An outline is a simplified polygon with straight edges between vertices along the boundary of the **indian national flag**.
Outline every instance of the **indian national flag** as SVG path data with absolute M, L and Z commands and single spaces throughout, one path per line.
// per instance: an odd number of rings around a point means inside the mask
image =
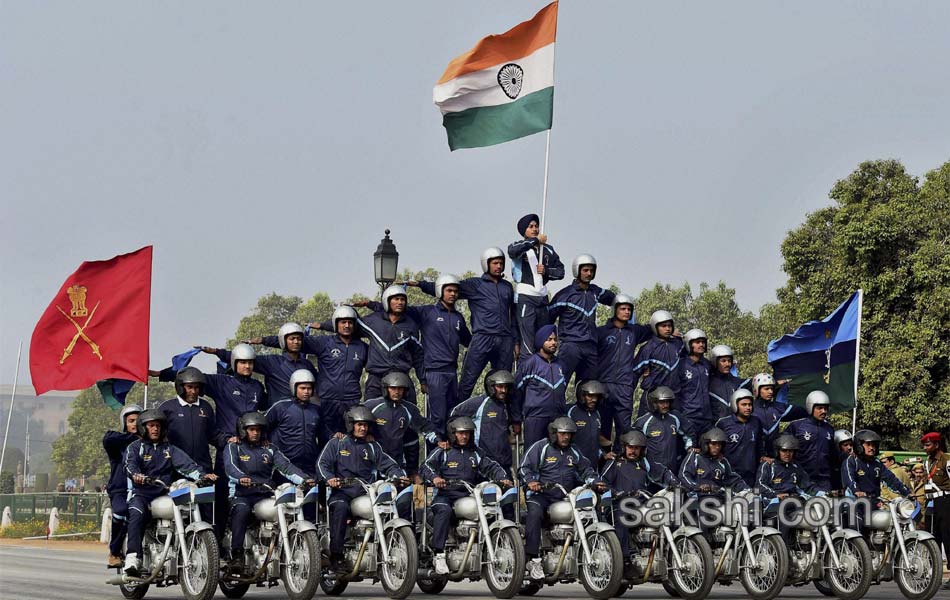
M 443 124 L 447 131 L 450 149 L 480 147 L 498 144 L 550 129 L 553 115 L 554 59 L 558 4 L 556 0 L 544 8 L 531 20 L 521 23 L 505 33 L 484 38 L 469 51 L 451 61 L 433 90 L 433 100 L 443 114 Z

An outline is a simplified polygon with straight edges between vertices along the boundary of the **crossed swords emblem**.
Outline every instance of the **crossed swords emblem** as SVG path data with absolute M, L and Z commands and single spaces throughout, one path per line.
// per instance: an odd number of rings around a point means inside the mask
M 99 347 L 85 332 L 96 312 L 100 303 L 98 301 L 86 319 L 82 326 L 72 316 L 85 316 L 86 312 L 85 305 L 86 287 L 74 286 L 66 291 L 72 303 L 71 315 L 66 313 L 63 309 L 56 305 L 56 307 L 63 316 L 76 328 L 76 332 L 66 348 L 59 362 L 63 364 L 72 353 L 77 342 L 80 338 L 86 342 L 92 350 L 92 351 L 101 361 L 103 358 Z

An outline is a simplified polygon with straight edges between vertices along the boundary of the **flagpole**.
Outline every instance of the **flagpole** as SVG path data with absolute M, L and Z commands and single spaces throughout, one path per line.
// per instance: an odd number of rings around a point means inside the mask
M 146 382 L 144 384 L 144 398 L 143 402 L 144 404 L 143 409 L 147 409 L 148 407 L 148 382 L 146 378 Z
M 860 351 L 861 329 L 863 302 L 863 289 L 858 289 L 858 313 L 855 358 L 854 393 L 855 401 L 855 405 L 853 409 L 852 426 L 852 436 L 856 430 L 858 391 L 858 380 L 860 368 Z
M 18 373 L 21 356 L 22 344 L 22 339 L 21 339 L 18 346 L 17 359 L 13 386 L 13 390 L 11 395 L 10 408 L 5 429 L 5 434 L 2 449 L 0 452 L 0 471 L 2 471 L 2 466 L 9 437 L 9 433 L 13 410 L 16 392 L 16 388 L 18 380 Z

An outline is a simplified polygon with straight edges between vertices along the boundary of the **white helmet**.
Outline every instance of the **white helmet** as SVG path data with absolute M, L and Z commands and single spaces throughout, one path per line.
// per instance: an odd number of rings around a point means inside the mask
M 482 252 L 480 261 L 483 273 L 489 273 L 489 261 L 496 258 L 502 258 L 503 262 L 505 259 L 505 255 L 501 249 L 497 247 L 491 247 Z
M 625 304 L 631 306 L 632 310 L 634 306 L 634 301 L 632 297 L 626 294 L 622 293 L 616 294 L 612 303 L 612 308 L 615 316 L 618 306 Z
M 657 310 L 651 315 L 649 324 L 654 334 L 657 334 L 657 326 L 661 323 L 669 321 L 673 322 L 673 317 L 671 313 L 665 310 Z
M 236 361 L 241 360 L 256 360 L 256 352 L 253 347 L 245 343 L 239 343 L 231 350 L 230 365 L 231 369 L 235 371 L 236 365 Z
M 354 308 L 350 306 L 341 306 L 336 308 L 332 314 L 331 319 L 333 331 L 337 333 L 337 325 L 340 320 L 349 319 L 356 321 L 358 317 L 358 315 Z
M 734 357 L 733 349 L 729 346 L 724 344 L 718 344 L 711 349 L 710 353 L 711 357 L 714 362 L 723 357 Z
M 809 416 L 813 415 L 813 410 L 816 406 L 820 406 L 822 405 L 830 407 L 831 404 L 830 399 L 824 391 L 819 390 L 815 390 L 806 395 L 805 408 Z
M 703 330 L 696 328 L 688 330 L 683 338 L 684 343 L 687 353 L 692 353 L 691 342 L 701 339 L 708 340 L 707 336 Z
M 578 277 L 581 266 L 586 265 L 591 265 L 594 267 L 596 275 L 596 269 L 597 263 L 595 257 L 589 254 L 580 254 L 574 258 L 571 269 L 574 278 Z
M 143 412 L 143 408 L 137 404 L 131 404 L 129 405 L 125 405 L 120 412 L 119 418 L 120 420 L 120 427 L 119 431 L 124 432 L 126 431 L 126 417 L 131 414 L 139 414 Z
M 298 333 L 304 336 L 304 329 L 299 324 L 290 322 L 284 324 L 279 328 L 278 335 L 278 342 L 281 350 L 285 350 L 285 339 L 289 334 Z
M 747 399 L 754 400 L 753 394 L 748 389 L 744 388 L 739 388 L 733 392 L 730 398 L 730 406 L 733 414 L 737 413 L 738 409 L 738 401 L 742 399 Z
M 315 384 L 315 378 L 312 372 L 307 369 L 298 369 L 293 372 L 289 380 L 289 386 L 293 397 L 296 397 L 296 389 L 299 384 L 304 383 L 308 383 Z
M 442 274 L 436 279 L 435 286 L 436 297 L 438 300 L 442 300 L 442 292 L 445 286 L 450 285 L 454 285 L 458 288 L 460 281 L 455 275 L 449 274 Z
M 406 289 L 402 285 L 394 284 L 386 288 L 382 295 L 383 310 L 388 313 L 390 309 L 390 302 L 391 298 L 402 295 L 407 298 L 407 304 L 408 302 L 408 297 Z
M 775 386 L 776 383 L 772 375 L 765 373 L 759 373 L 752 378 L 752 390 L 755 397 L 757 398 L 759 394 L 759 389 L 764 386 Z

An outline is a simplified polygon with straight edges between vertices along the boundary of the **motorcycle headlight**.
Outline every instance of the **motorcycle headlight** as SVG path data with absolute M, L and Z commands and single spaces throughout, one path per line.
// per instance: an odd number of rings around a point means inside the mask
M 911 519 L 918 513 L 918 505 L 915 501 L 908 499 L 903 499 L 898 502 L 897 507 L 897 511 L 900 517 L 904 519 Z

